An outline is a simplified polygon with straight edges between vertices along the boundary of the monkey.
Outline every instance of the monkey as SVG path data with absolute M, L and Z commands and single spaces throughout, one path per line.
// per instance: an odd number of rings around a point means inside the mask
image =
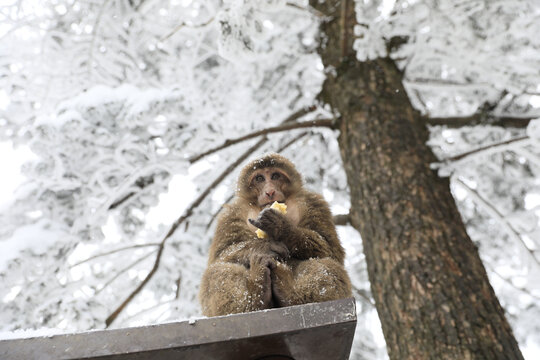
M 234 199 L 222 209 L 209 251 L 208 264 L 201 281 L 199 295 L 202 311 L 205 316 L 216 316 L 340 299 L 352 296 L 350 279 L 344 267 L 345 253 L 338 236 L 328 204 L 322 196 L 305 188 L 301 176 L 292 162 L 279 154 L 271 153 L 249 162 L 240 172 Z M 269 207 L 275 201 L 286 204 L 288 211 L 284 214 Z M 264 239 L 258 238 L 255 233 L 259 228 L 268 234 Z

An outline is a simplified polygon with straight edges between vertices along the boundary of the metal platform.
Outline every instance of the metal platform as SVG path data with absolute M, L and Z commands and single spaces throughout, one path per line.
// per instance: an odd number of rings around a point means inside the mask
M 282 359 L 309 360 L 348 359 L 354 334 L 356 322 L 355 300 L 351 298 L 335 301 L 302 305 L 255 312 L 142 327 L 87 332 L 82 333 L 0 341 L 0 359 L 36 360 L 79 359 L 112 359 L 117 360 L 140 359 L 164 360 L 173 359 L 235 359 Z

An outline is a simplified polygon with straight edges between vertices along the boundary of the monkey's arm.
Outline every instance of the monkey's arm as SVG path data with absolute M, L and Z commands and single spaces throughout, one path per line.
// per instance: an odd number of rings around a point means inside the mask
M 335 257 L 327 239 L 317 232 L 308 228 L 298 227 L 293 227 L 290 232 L 285 234 L 281 237 L 289 249 L 291 257 L 303 260 L 305 259 L 314 258 Z
M 266 209 L 261 212 L 257 220 L 249 220 L 252 224 L 270 234 L 271 238 L 282 242 L 288 247 L 291 257 L 299 259 L 319 258 L 330 257 L 342 263 L 344 258 L 344 251 L 340 244 L 330 211 L 328 205 L 321 196 L 311 193 L 304 196 L 307 207 L 298 226 L 293 225 L 285 216 L 272 209 Z
M 240 264 L 249 267 L 251 257 L 255 254 L 267 254 L 277 259 L 284 259 L 289 256 L 289 252 L 285 245 L 272 240 L 264 239 L 258 239 L 253 230 L 249 228 L 241 213 L 233 207 L 225 209 L 217 224 L 216 233 L 210 251 L 209 262 L 219 261 Z

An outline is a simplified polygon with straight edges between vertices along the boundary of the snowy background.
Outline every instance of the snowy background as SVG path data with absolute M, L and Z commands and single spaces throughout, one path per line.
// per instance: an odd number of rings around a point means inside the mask
M 192 157 L 237 136 L 280 123 L 299 110 L 314 104 L 325 76 L 317 51 L 320 14 L 309 8 L 305 1 L 261 0 L 194 1 L 190 0 L 1 0 L 0 5 L 0 212 L 0 330 L 3 338 L 42 333 L 103 329 L 107 318 L 148 275 L 162 246 L 157 271 L 111 325 L 116 328 L 201 317 L 196 297 L 212 234 L 215 215 L 232 194 L 238 167 L 215 186 L 210 186 L 240 155 L 260 139 L 240 143 L 193 162 Z M 491 119 L 512 118 L 514 127 L 482 125 L 469 127 L 433 126 L 429 142 L 441 162 L 432 165 L 444 176 L 450 176 L 453 191 L 470 235 L 479 248 L 492 284 L 505 309 L 526 359 L 537 359 L 540 352 L 540 120 L 527 122 L 540 116 L 540 2 L 536 0 L 439 0 L 379 1 L 363 0 L 356 3 L 358 24 L 355 45 L 359 61 L 390 55 L 404 72 L 404 82 L 413 105 L 428 118 L 461 118 L 476 113 L 485 115 L 484 125 Z M 318 129 L 303 129 L 268 136 L 251 157 L 279 149 L 296 163 L 308 187 L 324 194 L 336 215 L 349 212 L 348 192 L 334 131 Z M 351 359 L 385 359 L 384 341 L 370 295 L 360 236 L 349 226 L 338 227 L 347 254 L 346 265 L 353 281 L 359 319 Z M 165 235 L 196 199 L 212 189 L 166 242 Z M 328 117 L 328 109 L 319 106 L 302 117 L 303 121 Z

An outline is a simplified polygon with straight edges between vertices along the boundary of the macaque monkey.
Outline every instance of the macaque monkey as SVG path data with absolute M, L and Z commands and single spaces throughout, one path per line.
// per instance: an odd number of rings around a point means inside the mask
M 344 267 L 344 251 L 338 238 L 329 207 L 323 197 L 304 188 L 300 174 L 289 160 L 277 154 L 269 154 L 247 164 L 242 170 L 238 180 L 236 195 L 231 204 L 225 206 L 219 218 L 214 238 L 210 248 L 208 266 L 202 278 L 199 296 L 204 316 L 214 316 L 339 299 L 351 296 L 351 284 Z M 286 204 L 286 215 L 269 207 L 275 201 Z M 263 239 L 256 236 L 256 229 L 262 229 L 266 234 Z

